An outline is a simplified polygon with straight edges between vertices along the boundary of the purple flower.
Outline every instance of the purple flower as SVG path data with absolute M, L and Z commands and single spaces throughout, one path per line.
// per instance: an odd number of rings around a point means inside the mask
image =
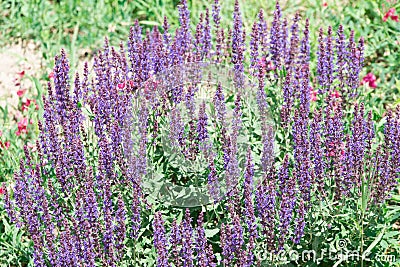
M 258 215 L 260 222 L 262 226 L 262 232 L 266 239 L 267 248 L 270 253 L 276 250 L 275 239 L 275 227 L 276 205 L 276 199 L 277 195 L 276 184 L 276 172 L 273 166 L 262 182 L 257 186 L 256 197 L 256 203 Z
M 217 266 L 214 262 L 214 256 L 207 244 L 207 240 L 203 226 L 203 213 L 201 212 L 198 218 L 197 223 L 196 233 L 195 240 L 195 249 L 197 261 L 197 265 L 196 266 L 202 267 Z
M 250 146 L 247 151 L 246 162 L 246 166 L 244 174 L 243 194 L 244 198 L 244 210 L 245 220 L 249 234 L 249 238 L 254 241 L 258 236 L 256 220 L 254 212 L 253 193 L 253 184 L 254 170 L 254 166 L 252 162 L 251 151 Z M 254 254 L 252 250 L 248 250 L 247 253 L 248 253 L 247 266 L 251 266 L 253 262 L 254 258 Z
M 238 0 L 236 0 L 235 3 L 233 15 L 233 20 L 234 26 L 233 24 L 232 41 L 232 61 L 231 61 L 234 66 L 234 74 L 236 87 L 241 88 L 243 87 L 244 60 L 245 42 L 244 36 L 245 36 L 243 28 L 239 5 Z
M 125 215 L 126 217 L 125 205 L 121 195 L 119 195 L 118 198 L 118 207 L 117 211 L 115 215 L 116 224 L 115 231 L 115 235 L 114 239 L 115 247 L 116 248 L 118 257 L 120 258 L 123 256 L 123 252 L 125 247 L 124 243 L 126 234 Z
M 315 180 L 317 196 L 321 198 L 325 197 L 325 193 L 326 194 L 324 189 L 325 185 L 325 162 L 323 157 L 324 155 L 322 145 L 323 145 L 322 140 L 321 111 L 319 110 L 314 113 L 314 117 L 310 125 L 309 141 L 310 147 L 310 154 L 313 165 L 313 175 Z
M 274 12 L 274 16 L 272 24 L 270 31 L 270 48 L 269 50 L 271 55 L 271 59 L 277 69 L 280 69 L 281 65 L 281 57 L 283 52 L 282 49 L 283 44 L 282 43 L 281 20 L 281 10 L 278 1 L 276 3 L 276 7 Z
M 187 208 L 186 210 L 184 219 L 182 222 L 182 227 L 181 225 L 182 233 L 181 231 L 182 244 L 182 248 L 180 252 L 182 256 L 183 267 L 192 267 L 193 265 L 193 251 L 192 247 L 193 241 L 192 239 L 193 231 L 191 224 L 192 219 L 191 219 L 189 210 Z
M 182 241 L 181 232 L 180 226 L 177 223 L 175 217 L 172 223 L 172 225 L 169 239 L 170 247 L 170 258 L 172 258 L 172 263 L 174 263 L 174 266 L 178 266 L 176 267 L 182 266 L 182 260 L 180 255 L 179 254 L 180 250 L 179 246 L 183 243 L 180 242 Z
M 258 68 L 257 69 L 259 50 L 259 34 L 258 29 L 259 31 L 259 26 L 257 22 L 254 22 L 253 25 L 251 34 L 250 45 L 250 68 L 253 76 L 255 76 L 257 74 L 255 73 Z
M 157 267 L 165 267 L 170 266 L 169 262 L 168 261 L 168 256 L 167 243 L 166 234 L 164 226 L 164 222 L 162 218 L 161 212 L 156 212 L 153 223 L 154 235 L 153 233 L 154 239 L 154 246 L 157 252 Z
M 293 214 L 294 209 L 296 201 L 296 188 L 295 190 L 296 182 L 296 174 L 290 175 L 289 170 L 289 160 L 286 154 L 283 164 L 280 169 L 278 174 L 279 180 L 280 201 L 279 214 L 279 250 L 283 249 L 283 246 L 288 237 L 289 227 L 292 220 Z

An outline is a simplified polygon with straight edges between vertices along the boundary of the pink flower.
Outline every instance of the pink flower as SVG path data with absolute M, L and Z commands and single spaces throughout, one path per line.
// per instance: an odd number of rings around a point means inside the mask
M 35 105 L 35 110 L 38 110 L 39 108 L 38 104 L 37 104 L 35 99 L 27 99 L 26 101 L 22 103 L 21 111 L 25 111 L 28 110 L 28 109 L 33 102 Z
M 21 72 L 17 72 L 17 76 L 18 74 L 21 80 L 25 74 L 25 72 L 23 69 Z
M 132 87 L 132 88 L 136 86 L 134 81 L 133 80 L 129 80 L 128 82 L 130 87 Z
M 22 98 L 22 97 L 24 94 L 26 90 L 22 89 L 18 90 L 17 93 L 18 97 Z
M 53 71 L 49 73 L 48 77 L 49 79 L 53 79 L 54 77 L 54 72 Z
M 311 85 L 310 87 L 310 99 L 313 103 L 314 102 L 318 100 L 317 96 L 318 92 L 316 90 L 315 91 Z
M 10 147 L 10 143 L 11 142 L 7 141 L 3 143 L 0 141 L 0 148 L 4 148 L 7 149 Z
M 3 187 L 0 187 L 0 195 L 2 195 L 6 192 L 5 191 Z
M 392 15 L 391 18 L 393 21 L 398 22 L 399 22 L 399 16 L 397 15 Z
M 339 91 L 335 90 L 337 91 L 332 92 L 331 95 L 332 97 L 336 98 L 340 98 L 341 95 Z
M 19 136 L 23 133 L 27 133 L 28 118 L 24 118 L 18 122 L 18 129 L 16 133 L 17 136 Z
M 399 18 L 398 15 L 393 14 L 396 12 L 395 8 L 390 8 L 386 14 L 384 15 L 383 20 L 385 22 L 387 21 L 389 17 L 394 21 L 399 22 Z
M 271 71 L 275 70 L 275 67 L 272 61 L 267 61 L 265 57 L 263 57 L 259 60 L 258 64 L 265 72 L 265 70 L 267 71 Z
M 118 86 L 119 89 L 123 89 L 125 86 L 125 82 L 121 83 L 119 83 Z
M 0 138 L 2 135 L 2 131 L 0 129 Z
M 328 5 L 327 1 L 326 3 L 325 1 L 323 4 L 323 7 L 327 7 Z
M 363 77 L 361 84 L 368 84 L 368 86 L 372 88 L 376 88 L 377 86 L 376 80 L 376 76 L 372 73 L 368 73 L 365 77 Z

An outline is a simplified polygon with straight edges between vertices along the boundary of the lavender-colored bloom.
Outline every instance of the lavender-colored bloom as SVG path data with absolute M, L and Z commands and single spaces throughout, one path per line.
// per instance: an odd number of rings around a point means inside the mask
M 320 87 L 319 89 L 319 93 L 321 93 L 325 92 L 325 88 L 324 90 L 326 76 L 324 67 L 325 65 L 325 59 L 326 55 L 325 50 L 326 50 L 324 41 L 323 40 L 323 30 L 321 27 L 319 30 L 318 44 L 318 48 L 317 55 L 318 55 L 317 62 L 317 79 Z
M 181 231 L 180 227 L 177 223 L 175 217 L 172 223 L 172 225 L 169 239 L 170 247 L 170 257 L 168 257 L 173 259 L 171 260 L 174 265 L 174 266 L 178 267 L 182 266 L 182 262 L 181 258 L 179 254 L 180 250 L 179 246 L 181 245 Z
M 179 12 L 179 18 L 180 26 L 181 26 L 178 32 L 178 37 L 177 35 L 176 39 L 179 40 L 180 50 L 182 53 L 186 53 L 190 48 L 190 45 L 192 41 L 192 37 L 190 31 L 190 12 L 186 0 L 182 0 L 181 4 L 178 6 Z
M 231 228 L 223 223 L 221 224 L 220 245 L 222 249 L 223 265 L 226 266 L 230 266 L 231 263 L 234 256 L 233 253 L 232 248 L 230 245 L 230 243 L 232 236 Z
M 348 58 L 348 79 L 347 83 L 350 91 L 350 97 L 353 97 L 357 95 L 356 91 L 359 85 L 359 75 L 361 71 L 363 65 L 364 57 L 364 39 L 360 38 L 357 48 L 354 39 L 354 32 L 352 31 L 350 35 L 349 42 L 347 48 L 349 57 Z
M 332 32 L 332 28 L 330 25 L 328 28 L 327 36 L 325 42 L 325 47 L 326 47 L 324 64 L 325 82 L 326 89 L 329 93 L 330 92 L 334 77 L 334 52 L 333 45 Z
M 210 55 L 210 51 L 212 46 L 211 39 L 211 31 L 210 20 L 209 9 L 206 9 L 205 20 L 203 30 L 204 30 L 203 37 L 204 38 L 203 43 L 203 54 L 207 59 Z
M 291 31 L 290 48 L 288 56 L 286 62 L 285 61 L 286 69 L 290 69 L 295 62 L 296 57 L 297 58 L 299 50 L 299 29 L 298 22 L 300 19 L 300 15 L 297 11 L 294 18 L 293 19 L 293 23 L 291 27 Z M 282 52 L 285 56 L 286 54 L 285 44 L 283 42 Z M 286 36 L 288 35 L 284 32 L 283 31 L 282 36 Z M 286 41 L 284 37 L 282 41 Z M 285 30 L 284 27 L 283 30 Z
M 296 212 L 297 216 L 296 214 L 294 233 L 293 242 L 296 244 L 300 243 L 301 238 L 304 234 L 305 222 L 306 205 L 304 199 L 300 199 L 299 202 Z
M 192 246 L 193 240 L 192 242 L 193 229 L 191 225 L 192 220 L 190 216 L 190 213 L 188 209 L 186 209 L 184 220 L 183 220 L 181 228 L 182 230 L 181 234 L 182 242 L 182 248 L 180 252 L 182 256 L 183 267 L 192 267 L 193 265 L 193 251 Z
M 276 211 L 275 206 L 277 194 L 276 187 L 276 173 L 274 168 L 272 167 L 266 176 L 262 183 L 257 186 L 256 195 L 256 203 L 258 215 L 262 226 L 262 232 L 266 239 L 267 247 L 268 251 L 272 252 L 276 250 L 275 239 L 275 215 Z
M 244 209 L 245 221 L 247 225 L 247 229 L 249 233 L 249 239 L 254 241 L 258 237 L 257 226 L 254 212 L 253 195 L 253 184 L 254 170 L 254 166 L 252 162 L 251 151 L 249 147 L 246 158 L 246 166 L 244 174 L 243 194 L 244 198 Z M 251 266 L 253 262 L 254 258 L 254 254 L 252 249 L 254 249 L 251 245 L 249 249 L 251 250 L 247 251 L 247 255 L 246 266 Z
M 166 57 L 165 63 L 167 67 L 170 63 L 168 60 L 168 53 L 170 49 L 171 43 L 171 35 L 169 32 L 170 25 L 169 24 L 166 16 L 164 16 L 163 25 L 163 42 L 165 51 L 164 52 L 164 57 Z
M 391 191 L 395 188 L 399 176 L 399 172 L 398 172 L 400 164 L 398 160 L 399 156 L 398 152 L 399 152 L 398 142 L 400 123 L 399 121 L 400 117 L 400 108 L 397 108 L 397 116 L 391 111 L 388 112 L 385 125 L 384 132 L 385 135 L 384 142 L 381 153 L 377 152 L 378 159 L 377 168 L 378 176 L 375 182 L 373 195 L 376 203 L 380 203 L 391 196 Z
M 115 226 L 113 225 L 111 211 L 107 206 L 103 212 L 104 214 L 104 225 L 103 246 L 107 264 L 110 264 L 111 266 L 115 266 L 115 257 L 113 239 L 113 234 Z
M 222 88 L 221 84 L 220 82 L 217 86 L 217 87 L 213 100 L 215 108 L 218 121 L 221 125 L 221 127 L 224 127 L 225 125 L 226 108 L 225 101 L 225 97 Z
M 293 109 L 294 101 L 294 95 L 292 81 L 292 74 L 290 70 L 288 70 L 288 71 L 285 78 L 284 84 L 282 88 L 283 92 L 283 105 L 282 105 L 280 117 L 281 117 L 281 123 L 284 128 L 285 128 L 289 125 Z
M 342 88 L 344 87 L 346 68 L 346 61 L 347 53 L 346 49 L 345 36 L 343 30 L 343 26 L 341 25 L 340 24 L 337 32 L 336 45 L 335 43 L 337 57 L 336 59 L 335 66 L 336 66 L 335 70 L 336 74 L 335 75 L 339 82 L 340 82 L 340 86 L 338 87 Z
M 207 240 L 203 226 L 203 213 L 201 212 L 198 218 L 197 223 L 195 242 L 195 248 L 197 261 L 197 265 L 195 266 L 204 267 L 208 267 L 217 266 L 214 262 L 214 256 L 207 244 Z
M 327 98 L 328 104 L 325 110 L 325 117 L 324 121 L 325 127 L 324 131 L 325 141 L 324 147 L 325 151 L 326 167 L 332 170 L 339 170 L 343 159 L 342 155 L 343 145 L 343 131 L 342 108 L 340 103 L 336 103 L 334 99 Z M 335 191 L 335 199 L 340 199 L 345 194 L 346 188 L 346 181 L 343 180 L 342 174 L 338 171 L 331 174 L 334 178 L 336 186 Z
M 243 88 L 244 59 L 245 44 L 244 33 L 240 11 L 238 0 L 236 0 L 235 3 L 233 15 L 233 23 L 234 21 L 232 36 L 232 61 L 231 61 L 234 66 L 235 85 L 239 88 Z
M 230 211 L 232 215 L 231 234 L 231 238 L 230 243 L 231 249 L 236 256 L 237 257 L 242 255 L 244 240 L 243 236 L 244 234 L 243 227 L 241 226 L 240 219 L 239 215 L 235 213 L 232 211 Z
M 230 147 L 224 151 L 229 151 L 229 160 L 226 166 L 226 186 L 228 189 L 228 195 L 231 196 L 235 194 L 237 190 L 236 185 L 239 178 L 240 172 L 238 168 L 237 151 L 238 150 L 237 145 L 237 139 L 239 135 L 239 132 L 241 128 L 241 98 L 240 93 L 238 93 L 235 102 L 234 115 L 232 119 L 232 131 L 229 142 Z
M 217 34 L 220 24 L 221 17 L 220 14 L 221 7 L 218 0 L 214 0 L 214 4 L 212 6 L 212 15 L 215 28 Z
M 140 204 L 141 196 L 141 190 L 139 186 L 139 184 L 134 184 L 133 189 L 134 187 L 133 194 L 134 196 L 131 207 L 132 213 L 131 221 L 132 225 L 131 238 L 136 239 L 138 238 L 139 231 L 141 223 L 141 208 Z
M 183 148 L 184 144 L 184 127 L 180 114 L 180 110 L 176 108 L 171 109 L 170 118 L 170 129 L 169 134 L 170 132 L 170 138 L 174 147 L 179 147 Z
M 261 49 L 261 55 L 262 57 L 266 57 L 266 55 L 268 52 L 268 43 L 267 34 L 268 36 L 267 29 L 267 24 L 264 18 L 264 11 L 261 9 L 258 14 L 258 31 L 257 29 L 259 36 L 259 42 Z
M 277 69 L 280 69 L 281 65 L 282 46 L 282 42 L 281 21 L 281 10 L 278 1 L 276 3 L 276 7 L 274 12 L 274 16 L 272 24 L 270 31 L 270 48 L 269 50 L 271 55 L 271 59 Z
M 286 64 L 290 56 L 290 49 L 291 51 L 290 45 L 289 34 L 288 23 L 286 18 L 284 18 L 281 24 L 280 35 L 282 39 L 280 40 L 281 46 L 282 56 L 281 61 L 282 59 L 282 63 Z
M 119 259 L 123 256 L 123 252 L 125 247 L 124 242 L 126 234 L 125 215 L 126 217 L 125 205 L 121 195 L 119 195 L 118 198 L 118 207 L 117 211 L 115 215 L 116 224 L 114 241 L 117 254 L 119 258 Z
M 258 74 L 259 86 L 256 97 L 257 98 L 257 102 L 259 113 L 261 120 L 261 131 L 263 148 L 262 151 L 261 159 L 262 171 L 266 172 L 270 165 L 270 163 L 273 159 L 274 147 L 273 149 L 274 143 L 273 145 L 274 140 L 273 131 L 272 127 L 267 120 L 268 118 L 268 107 L 266 94 L 264 88 L 264 74 L 260 67 Z
M 203 52 L 204 40 L 204 32 L 203 27 L 204 29 L 203 20 L 204 16 L 202 12 L 200 15 L 199 22 L 196 26 L 195 39 L 194 45 L 196 52 L 195 61 L 201 61 L 203 56 Z
M 258 62 L 259 48 L 259 34 L 258 30 L 259 26 L 257 22 L 254 22 L 252 29 L 250 43 L 250 67 L 252 75 L 255 76 L 256 74 L 257 66 Z
M 163 221 L 161 212 L 156 212 L 153 223 L 154 234 L 154 246 L 157 252 L 157 267 L 165 267 L 170 266 L 168 259 L 167 243 L 166 234 L 164 226 L 164 221 Z
M 199 146 L 199 150 L 203 152 L 207 159 L 210 155 L 210 150 L 209 152 L 210 146 L 210 142 L 207 128 L 208 124 L 208 117 L 206 111 L 206 104 L 204 100 L 200 105 L 198 116 L 197 125 L 197 139 Z
M 325 183 L 325 178 L 324 180 L 325 174 L 324 175 L 325 167 L 325 163 L 323 157 L 322 140 L 321 111 L 317 110 L 314 114 L 314 117 L 310 125 L 309 144 L 310 142 L 310 154 L 313 165 L 313 174 L 315 182 L 317 195 L 319 198 L 323 198 L 326 194 L 324 189 Z
M 303 33 L 304 36 L 303 37 L 300 44 L 299 61 L 300 65 L 302 66 L 310 63 L 310 53 L 309 34 L 309 19 L 306 19 L 305 27 Z
M 212 158 L 210 163 L 210 165 L 209 163 L 210 172 L 208 175 L 208 183 L 207 185 L 209 194 L 214 201 L 215 202 L 219 200 L 220 198 L 220 188 L 218 179 L 218 175 L 217 171 L 215 167 L 214 161 Z
M 288 237 L 287 236 L 289 229 L 290 224 L 292 220 L 293 214 L 294 209 L 296 201 L 296 188 L 295 190 L 296 182 L 296 174 L 290 175 L 289 170 L 289 160 L 286 154 L 283 164 L 280 169 L 278 174 L 279 180 L 280 201 L 279 214 L 279 250 L 283 249 L 283 246 Z

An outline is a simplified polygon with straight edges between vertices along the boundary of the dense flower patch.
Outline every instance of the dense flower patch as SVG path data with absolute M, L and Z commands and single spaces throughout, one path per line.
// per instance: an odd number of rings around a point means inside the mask
M 25 146 L 25 158 L 21 159 L 20 170 L 15 173 L 15 185 L 12 191 L 4 188 L 6 209 L 13 223 L 26 229 L 34 244 L 34 261 L 36 266 L 117 266 L 121 264 L 169 266 L 254 266 L 268 262 L 277 264 L 281 260 L 265 257 L 269 253 L 275 255 L 293 245 L 300 244 L 306 232 L 312 232 L 315 226 L 309 221 L 324 207 L 334 213 L 349 207 L 360 211 L 361 225 L 367 218 L 368 212 L 388 198 L 399 177 L 400 169 L 400 109 L 387 111 L 383 131 L 374 122 L 373 114 L 360 101 L 360 73 L 363 63 L 364 40 L 355 41 L 353 30 L 347 38 L 341 25 L 334 34 L 332 26 L 319 31 L 316 71 L 310 67 L 309 22 L 301 30 L 299 12 L 290 22 L 283 17 L 277 2 L 272 24 L 268 26 L 262 10 L 253 25 L 249 40 L 244 30 L 238 3 L 234 7 L 232 30 L 220 27 L 220 7 L 218 1 L 202 15 L 194 33 L 190 29 L 190 15 L 185 0 L 179 7 L 180 26 L 172 36 L 165 18 L 163 34 L 156 28 L 142 36 L 142 30 L 137 22 L 131 29 L 127 45 L 121 44 L 118 50 L 105 42 L 104 49 L 95 56 L 92 76 L 86 63 L 83 75 L 77 74 L 71 83 L 67 56 L 63 50 L 55 60 L 55 66 L 44 102 L 43 121 L 39 122 L 40 135 L 33 151 Z M 260 131 L 254 138 L 261 148 L 256 154 L 252 149 L 257 145 L 250 144 L 242 164 L 237 154 L 240 131 L 249 126 L 241 91 L 241 79 L 235 80 L 236 91 L 226 96 L 218 85 L 212 100 L 221 128 L 222 167 L 212 159 L 204 180 L 212 191 L 221 171 L 226 171 L 226 177 L 237 181 L 236 185 L 225 197 L 205 207 L 185 209 L 177 219 L 175 209 L 148 199 L 141 186 L 149 159 L 157 157 L 160 163 L 166 161 L 152 145 L 158 137 L 158 130 L 167 124 L 162 109 L 184 103 L 191 109 L 194 95 L 178 86 L 165 93 L 160 101 L 146 84 L 156 74 L 176 65 L 203 61 L 230 65 L 236 78 L 248 73 L 257 85 L 257 113 L 260 117 Z M 188 126 L 181 125 L 179 109 L 173 109 L 170 130 L 180 148 L 191 158 L 207 153 L 206 141 L 210 139 L 208 128 L 212 118 L 203 104 L 192 112 L 193 117 Z M 272 147 L 265 120 L 268 112 L 272 114 L 276 127 L 276 152 L 273 164 L 267 164 Z M 136 137 L 131 144 L 136 153 L 131 157 L 126 157 L 126 130 L 135 130 Z M 134 110 L 133 102 L 144 91 L 146 97 L 140 99 L 155 108 Z M 228 105 L 233 106 L 234 114 L 231 127 L 224 123 Z M 24 134 L 29 121 L 25 118 L 18 123 L 18 134 Z M 369 73 L 362 81 L 376 88 L 376 77 Z M 133 111 L 138 113 L 139 123 L 132 126 L 127 119 Z M 35 107 L 35 103 L 28 99 L 22 103 L 22 109 Z M 153 241 L 140 247 L 141 238 Z M 263 177 L 258 183 L 253 183 L 256 175 Z

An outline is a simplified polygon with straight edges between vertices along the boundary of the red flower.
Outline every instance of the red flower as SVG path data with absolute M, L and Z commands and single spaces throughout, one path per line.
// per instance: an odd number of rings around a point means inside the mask
M 399 22 L 399 18 L 398 15 L 393 14 L 396 12 L 395 8 L 390 8 L 386 14 L 384 15 L 383 20 L 385 22 L 387 21 L 389 17 L 394 21 Z
M 125 82 L 121 83 L 119 83 L 118 86 L 119 89 L 123 89 L 125 86 Z
M 341 95 L 339 91 L 335 90 L 337 91 L 332 92 L 331 95 L 332 97 L 336 98 L 340 98 Z
M 22 134 L 20 133 L 27 133 L 28 118 L 24 118 L 18 122 L 18 130 L 16 131 L 16 135 L 18 136 Z
M 136 86 L 135 82 L 132 80 L 127 81 L 129 82 L 129 84 L 132 88 Z
M 53 71 L 49 73 L 48 77 L 49 79 L 53 79 L 54 77 L 54 72 Z
M 326 3 L 325 1 L 323 4 L 323 7 L 327 7 L 328 5 L 327 1 Z
M 10 143 L 11 142 L 7 141 L 3 143 L 0 141 L 0 148 L 4 148 L 7 149 L 10 147 Z
M 21 72 L 17 72 L 17 76 L 18 74 L 21 79 L 22 79 L 25 74 L 25 72 L 23 69 Z
M 25 111 L 28 110 L 29 106 L 33 103 L 35 104 L 35 110 L 38 110 L 39 108 L 38 104 L 37 104 L 35 99 L 27 99 L 26 101 L 22 103 L 21 111 Z
M 365 84 L 367 83 L 369 87 L 374 88 L 378 87 L 377 86 L 376 80 L 376 76 L 372 73 L 368 73 L 362 80 L 361 84 Z
M 312 86 L 309 87 L 310 91 L 310 100 L 313 102 L 317 101 L 317 95 L 319 93 L 315 90 L 314 90 Z
M 3 187 L 0 187 L 0 195 L 2 195 L 6 192 L 5 191 Z
M 272 61 L 267 61 L 265 57 L 263 57 L 259 60 L 258 65 L 265 71 L 271 71 L 275 70 L 275 67 Z
M 24 94 L 26 90 L 21 89 L 17 91 L 17 95 L 21 98 Z

